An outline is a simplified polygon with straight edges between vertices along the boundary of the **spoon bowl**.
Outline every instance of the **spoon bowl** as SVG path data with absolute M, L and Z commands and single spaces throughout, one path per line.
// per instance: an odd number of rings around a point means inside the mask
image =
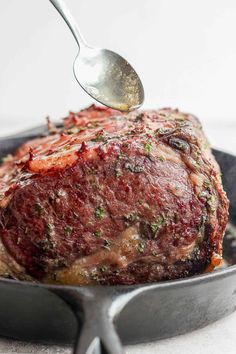
M 79 52 L 74 62 L 74 74 L 76 79 L 82 88 L 92 97 L 99 102 L 109 107 L 122 111 L 130 111 L 138 108 L 143 104 L 144 98 L 144 91 L 142 83 L 138 75 L 131 65 L 122 57 L 112 51 L 105 49 L 98 49 L 88 46 L 81 34 L 75 21 L 65 4 L 63 0 L 50 0 L 50 1 L 62 16 L 70 29 L 79 47 Z
M 142 83 L 136 72 L 133 68 L 124 58 L 110 50 L 102 49 L 96 49 L 88 47 L 82 47 L 74 63 L 74 74 L 81 87 L 92 97 L 101 103 L 112 108 L 122 111 L 128 111 L 139 108 L 143 104 L 144 98 L 144 91 Z

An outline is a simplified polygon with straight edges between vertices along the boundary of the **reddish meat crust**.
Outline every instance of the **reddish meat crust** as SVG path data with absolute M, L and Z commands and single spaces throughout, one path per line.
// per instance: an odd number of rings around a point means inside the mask
M 213 269 L 220 261 L 222 253 L 222 239 L 228 217 L 228 201 L 222 187 L 219 169 L 211 153 L 199 121 L 193 116 L 169 109 L 156 111 L 134 112 L 125 115 L 110 109 L 93 106 L 76 114 L 72 113 L 65 120 L 62 132 L 25 143 L 13 157 L 4 162 L 0 170 L 0 230 L 2 254 L 0 258 L 2 273 L 21 279 L 29 278 L 45 282 L 55 282 L 69 284 L 132 284 L 184 277 Z

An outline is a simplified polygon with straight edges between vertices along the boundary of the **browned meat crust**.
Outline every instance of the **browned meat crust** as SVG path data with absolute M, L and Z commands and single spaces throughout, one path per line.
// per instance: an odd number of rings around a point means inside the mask
M 13 157 L 7 159 L 0 168 L 0 233 L 2 244 L 0 249 L 1 271 L 3 276 L 7 274 L 16 278 L 71 284 L 131 284 L 183 277 L 212 269 L 220 262 L 222 253 L 222 239 L 228 217 L 228 201 L 222 187 L 219 169 L 213 157 L 199 122 L 194 116 L 170 109 L 163 109 L 156 111 L 133 112 L 126 115 L 110 109 L 93 106 L 76 114 L 72 112 L 64 121 L 63 131 L 23 144 Z

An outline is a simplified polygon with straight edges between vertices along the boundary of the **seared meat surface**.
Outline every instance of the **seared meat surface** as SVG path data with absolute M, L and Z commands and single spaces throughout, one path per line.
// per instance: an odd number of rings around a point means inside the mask
M 62 130 L 41 138 L 26 142 L 13 156 L 6 159 L 0 168 L 0 275 L 45 282 L 86 285 L 91 284 L 132 284 L 179 278 L 211 270 L 220 263 L 222 254 L 222 240 L 228 217 L 228 201 L 222 187 L 219 168 L 215 161 L 197 118 L 171 109 L 163 109 L 156 111 L 137 111 L 125 115 L 111 109 L 92 106 L 78 113 L 71 113 L 64 121 L 64 126 Z

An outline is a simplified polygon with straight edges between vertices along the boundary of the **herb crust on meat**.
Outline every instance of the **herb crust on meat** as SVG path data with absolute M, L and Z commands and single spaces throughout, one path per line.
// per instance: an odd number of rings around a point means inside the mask
M 228 201 L 222 186 L 219 168 L 212 154 L 200 123 L 196 117 L 171 109 L 140 111 L 124 114 L 114 110 L 93 106 L 78 113 L 70 113 L 60 131 L 53 129 L 48 136 L 29 141 L 22 145 L 15 154 L 5 159 L 0 168 L 0 274 L 18 279 L 54 283 L 86 285 L 91 284 L 133 284 L 180 278 L 211 270 L 221 262 L 222 252 L 222 240 L 228 217 Z

